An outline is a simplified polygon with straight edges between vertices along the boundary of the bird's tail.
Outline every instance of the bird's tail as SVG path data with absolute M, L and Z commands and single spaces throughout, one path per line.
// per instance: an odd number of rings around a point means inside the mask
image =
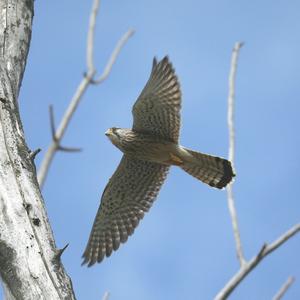
M 196 178 L 209 185 L 220 189 L 224 188 L 233 178 L 235 175 L 232 167 L 230 161 L 222 158 L 200 153 L 186 148 L 182 148 L 190 154 L 188 159 L 184 159 L 180 167 L 185 171 Z

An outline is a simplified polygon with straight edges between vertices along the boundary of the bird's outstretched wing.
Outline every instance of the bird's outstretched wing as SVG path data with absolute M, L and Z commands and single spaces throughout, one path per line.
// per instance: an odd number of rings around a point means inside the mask
M 84 260 L 83 264 L 87 263 L 90 266 L 97 262 L 101 262 L 105 256 L 110 256 L 113 250 L 117 250 L 121 243 L 127 242 L 128 236 L 133 233 L 139 222 L 152 205 L 166 177 L 169 167 L 167 166 L 145 161 L 129 158 L 124 155 L 117 169 L 109 181 L 103 193 L 100 206 L 95 219 L 86 249 L 83 255 Z
M 158 63 L 154 57 L 153 65 L 150 77 L 146 85 L 133 107 L 132 111 L 134 119 L 133 122 L 133 130 L 150 133 L 156 136 L 159 136 L 167 140 L 174 142 L 178 141 L 180 126 L 181 92 L 179 82 L 171 63 L 169 61 L 167 56 Z

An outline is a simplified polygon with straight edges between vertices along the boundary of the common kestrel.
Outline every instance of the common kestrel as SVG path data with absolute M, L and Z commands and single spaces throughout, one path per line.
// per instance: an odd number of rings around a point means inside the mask
M 171 164 L 178 166 L 191 175 L 209 185 L 220 189 L 226 186 L 235 175 L 230 162 L 225 159 L 197 152 L 186 148 L 178 144 L 180 125 L 181 91 L 177 76 L 167 56 L 159 62 L 154 58 L 150 78 L 133 107 L 133 129 L 111 128 L 105 133 L 114 145 L 120 149 L 124 154 L 118 167 L 106 186 L 101 199 L 101 203 L 94 222 L 87 246 L 83 254 L 84 262 L 90 266 L 97 262 L 101 262 L 105 256 L 109 257 L 113 250 L 117 250 L 121 243 L 125 243 L 129 236 L 133 233 L 139 222 L 152 205 L 166 177 Z

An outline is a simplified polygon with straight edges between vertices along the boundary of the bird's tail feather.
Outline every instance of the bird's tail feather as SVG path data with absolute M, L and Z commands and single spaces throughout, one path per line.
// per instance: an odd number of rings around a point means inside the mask
M 227 160 L 222 158 L 209 155 L 201 153 L 188 149 L 184 148 L 191 156 L 192 154 L 192 159 L 184 160 L 183 164 L 180 165 L 181 168 L 188 173 L 196 178 L 209 185 L 220 189 L 224 188 L 233 178 L 235 175 L 231 163 Z

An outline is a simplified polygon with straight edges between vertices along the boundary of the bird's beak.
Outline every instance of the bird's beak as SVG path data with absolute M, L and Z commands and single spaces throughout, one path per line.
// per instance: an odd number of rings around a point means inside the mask
M 107 136 L 111 135 L 111 129 L 108 129 L 105 133 L 106 137 Z

